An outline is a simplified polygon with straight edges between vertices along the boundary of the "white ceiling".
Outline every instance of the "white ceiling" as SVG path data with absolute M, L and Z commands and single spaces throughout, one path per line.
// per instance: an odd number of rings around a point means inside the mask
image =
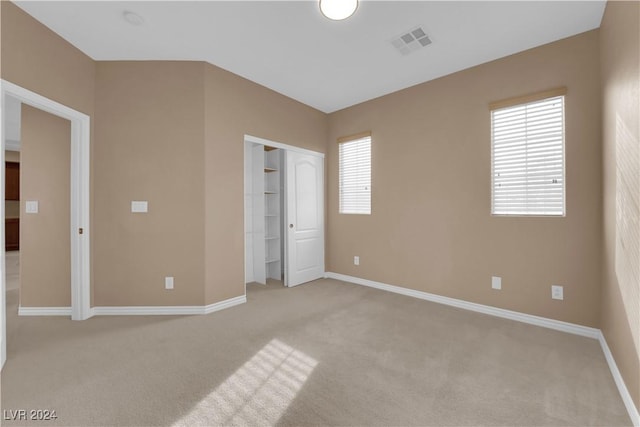
M 95 60 L 196 60 L 209 62 L 325 112 L 331 112 L 426 81 L 524 50 L 599 27 L 605 7 L 605 1 L 374 1 L 362 1 L 355 15 L 345 21 L 330 21 L 320 14 L 317 1 L 139 1 L 135 2 L 99 1 L 20 1 L 16 4 Z M 417 26 L 422 26 L 432 40 L 433 44 L 404 57 L 390 45 L 390 40 Z M 134 27 L 122 18 L 124 10 L 135 12 L 144 18 L 144 25 Z

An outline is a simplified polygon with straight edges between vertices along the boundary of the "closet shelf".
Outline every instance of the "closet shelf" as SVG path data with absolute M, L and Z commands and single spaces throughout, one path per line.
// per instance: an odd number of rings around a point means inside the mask
M 273 147 L 254 144 L 251 148 L 251 161 L 249 166 L 248 162 L 245 169 L 246 180 L 250 178 L 251 186 L 251 196 L 258 198 L 250 203 L 248 207 L 251 211 L 251 220 L 254 227 L 251 232 L 252 238 L 248 243 L 253 254 L 252 261 L 253 279 L 260 283 L 265 283 L 269 279 L 282 280 L 282 245 L 284 244 L 283 227 L 281 223 L 282 215 L 282 203 L 281 172 L 283 172 L 283 151 Z

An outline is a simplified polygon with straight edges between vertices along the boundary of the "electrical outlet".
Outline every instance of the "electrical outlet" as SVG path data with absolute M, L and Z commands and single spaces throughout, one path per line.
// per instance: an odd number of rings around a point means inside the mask
M 165 289 L 170 290 L 170 289 L 174 289 L 174 277 L 165 277 Z
M 354 256 L 354 265 L 358 266 L 360 264 L 360 260 L 359 256 Z
M 559 285 L 552 285 L 551 290 L 551 295 L 552 299 L 561 300 L 563 300 L 563 286 Z
M 499 290 L 501 290 L 501 277 L 497 276 L 492 276 L 492 289 Z

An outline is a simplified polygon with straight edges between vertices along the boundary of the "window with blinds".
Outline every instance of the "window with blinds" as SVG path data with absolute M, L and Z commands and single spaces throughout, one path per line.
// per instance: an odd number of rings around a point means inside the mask
M 564 216 L 565 209 L 564 96 L 556 96 L 495 110 L 491 111 L 492 157 L 492 215 L 519 215 Z
M 339 140 L 339 213 L 346 214 L 371 214 L 371 135 L 344 141 Z

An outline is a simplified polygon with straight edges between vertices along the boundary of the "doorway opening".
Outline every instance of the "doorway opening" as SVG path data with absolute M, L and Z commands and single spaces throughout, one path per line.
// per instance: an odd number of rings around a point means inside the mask
M 70 137 L 70 225 L 71 303 L 71 319 L 76 320 L 84 320 L 91 317 L 90 298 L 90 231 L 89 227 L 90 201 L 90 120 L 89 116 L 12 83 L 2 80 L 0 84 L 1 115 L 0 126 L 0 164 L 4 164 L 7 145 L 7 136 L 4 124 L 7 104 L 15 101 L 67 120 L 71 122 Z M 1 343 L 0 366 L 4 365 L 6 358 L 7 333 L 6 328 L 6 297 L 7 269 L 5 263 L 5 245 L 0 245 L 0 276 L 1 280 L 0 299 Z M 0 196 L 5 199 L 5 176 L 1 173 Z M 0 218 L 6 216 L 4 203 L 0 203 Z M 38 203 L 30 205 L 30 209 L 38 210 Z M 60 313 L 48 313 L 44 311 L 41 315 L 56 314 Z M 1 226 L 6 233 L 4 220 Z
M 324 277 L 324 154 L 256 137 L 245 135 L 244 147 L 245 283 L 267 284 L 267 280 L 279 281 L 287 288 Z
M 20 281 L 19 273 L 20 265 L 20 235 L 19 231 L 20 223 L 20 146 L 21 103 L 17 99 L 8 96 L 6 100 L 3 126 L 5 130 L 5 156 L 4 169 L 5 187 L 4 208 L 5 239 L 3 243 L 5 247 L 6 287 L 7 304 L 17 303 Z
M 264 285 L 268 279 L 283 281 L 285 274 L 284 243 L 284 150 L 268 145 L 245 142 L 245 283 L 256 282 Z
M 7 96 L 5 100 L 3 125 L 5 138 L 4 153 L 5 157 L 4 168 L 5 190 L 4 203 L 4 243 L 5 255 L 4 259 L 6 283 L 5 298 L 5 309 L 9 319 L 14 320 L 18 313 L 20 286 L 20 188 L 21 160 L 20 156 L 21 126 L 21 102 L 13 97 Z

